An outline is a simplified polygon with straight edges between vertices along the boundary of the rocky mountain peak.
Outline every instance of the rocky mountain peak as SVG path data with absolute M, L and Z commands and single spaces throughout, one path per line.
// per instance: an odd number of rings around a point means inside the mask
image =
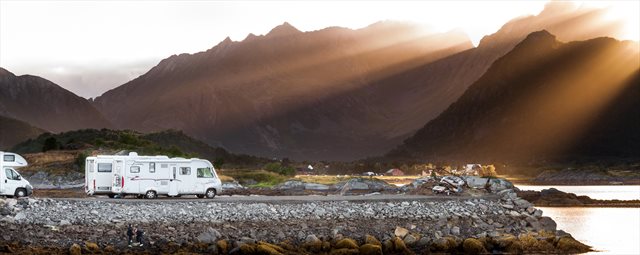
M 302 33 L 302 32 L 287 22 L 284 22 L 284 23 L 280 25 L 273 28 L 267 35 L 270 36 L 289 36 L 297 34 Z
M 11 76 L 15 76 L 14 74 L 7 70 L 1 67 L 0 68 L 0 77 Z

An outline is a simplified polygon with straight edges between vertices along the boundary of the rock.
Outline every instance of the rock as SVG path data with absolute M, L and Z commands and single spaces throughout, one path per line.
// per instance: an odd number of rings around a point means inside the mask
M 420 238 L 416 244 L 416 246 L 420 247 L 424 247 L 428 245 L 432 241 L 427 237 L 423 237 L 421 238 Z
M 227 253 L 229 250 L 229 245 L 227 241 L 228 240 L 218 240 L 216 243 L 217 247 L 219 252 L 223 254 Z
M 391 240 L 393 245 L 393 250 L 396 251 L 404 251 L 408 250 L 408 249 L 406 245 L 403 240 L 398 237 L 396 237 Z
M 382 246 L 381 242 L 375 237 L 367 234 L 366 236 L 365 234 L 365 244 L 370 244 L 380 246 Z
M 458 226 L 454 226 L 453 228 L 452 226 L 450 233 L 451 231 L 451 234 L 455 236 L 459 236 L 460 234 L 460 228 Z
M 239 252 L 240 250 L 241 254 L 252 254 L 256 253 L 256 246 L 257 245 L 253 244 L 242 243 L 239 247 Z
M 590 247 L 577 241 L 571 237 L 566 236 L 560 238 L 557 243 L 556 246 L 557 249 L 564 253 L 583 253 L 591 251 Z
M 307 190 L 318 190 L 325 191 L 323 190 L 328 190 L 331 188 L 328 186 L 323 184 L 311 183 L 304 183 L 304 189 Z
M 323 242 L 318 238 L 314 235 L 310 235 L 306 237 L 305 242 L 302 246 L 302 248 L 313 253 L 317 253 L 323 250 Z
M 533 207 L 531 206 L 527 208 L 526 211 L 528 213 L 531 215 L 533 215 L 535 213 L 536 209 Z
M 208 231 L 203 232 L 199 235 L 198 235 L 197 239 L 199 242 L 211 244 L 211 243 L 215 243 L 221 236 L 221 234 L 217 230 L 210 227 L 206 230 Z
M 407 234 L 403 240 L 407 246 L 412 246 L 417 242 L 418 238 L 411 234 Z
M 256 248 L 256 252 L 259 254 L 274 255 L 279 255 L 283 253 L 284 249 L 275 245 L 264 242 L 259 242 Z
M 529 216 L 525 218 L 525 220 L 528 224 L 530 226 L 535 230 L 538 231 L 542 229 L 542 226 L 539 222 L 537 218 L 530 216 Z
M 99 212 L 96 210 L 91 210 L 90 213 L 94 215 L 99 215 Z
M 321 241 L 316 235 L 312 234 L 310 235 L 309 235 L 305 238 L 305 242 L 307 242 L 308 243 Z
M 81 255 L 81 250 L 82 250 L 80 246 L 80 245 L 74 243 L 69 249 L 69 254 L 72 255 Z
M 93 253 L 98 253 L 100 250 L 99 246 L 96 243 L 92 242 L 85 241 L 85 248 L 89 251 Z
M 533 214 L 534 217 L 541 217 L 543 215 L 543 211 L 539 209 L 536 209 L 534 213 Z
M 351 249 L 343 248 L 341 249 L 337 249 L 331 250 L 330 255 L 356 255 L 360 253 L 359 249 Z
M 519 198 L 513 200 L 514 205 L 519 208 L 525 209 L 532 206 L 533 205 L 529 202 L 523 199 Z
M 542 217 L 537 221 L 540 223 L 542 231 L 543 230 L 552 232 L 556 230 L 557 226 L 556 222 L 552 219 L 549 217 Z
M 468 238 L 463 241 L 463 249 L 466 255 L 467 254 L 482 254 L 487 253 L 487 252 L 482 242 L 477 239 L 472 238 Z
M 345 249 L 343 248 L 350 249 L 358 249 L 359 247 L 355 240 L 349 238 L 345 238 L 341 240 L 340 239 L 337 243 L 336 241 L 335 248 L 338 249 Z
M 506 209 L 514 209 L 514 205 L 508 204 L 501 204 L 502 207 Z
M 14 216 L 14 220 L 18 221 L 21 220 L 25 219 L 26 217 L 25 213 L 21 212 L 19 212 Z
M 451 237 L 443 237 L 445 238 L 440 238 L 435 240 L 432 244 L 432 246 L 435 250 L 440 251 L 448 251 L 456 248 L 457 245 L 455 239 Z
M 359 249 L 360 254 L 363 255 L 383 255 L 382 248 L 380 245 L 368 244 L 369 243 L 362 245 Z
M 60 226 L 70 225 L 71 223 L 67 220 L 61 220 L 59 223 Z
M 397 226 L 394 232 L 395 236 L 402 238 L 404 238 L 409 232 L 410 231 L 402 227 Z

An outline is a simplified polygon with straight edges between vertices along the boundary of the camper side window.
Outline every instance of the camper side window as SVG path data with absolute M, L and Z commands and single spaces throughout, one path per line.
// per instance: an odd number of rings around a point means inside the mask
M 155 173 L 155 163 L 149 163 L 149 173 Z
M 112 172 L 112 164 L 110 163 L 98 163 L 98 172 Z
M 183 175 L 190 175 L 191 173 L 191 168 L 189 167 L 181 167 L 180 170 L 180 174 Z
M 15 155 L 4 155 L 3 159 L 5 163 L 6 162 L 15 162 Z
M 212 168 L 198 168 L 197 171 L 197 177 L 200 178 L 212 178 L 214 177 L 212 172 L 211 169 Z
M 138 166 L 131 166 L 130 171 L 130 173 L 139 173 L 140 171 L 140 167 Z
M 11 180 L 19 180 L 18 178 L 18 174 L 11 169 L 9 168 L 5 168 L 5 171 L 6 179 Z

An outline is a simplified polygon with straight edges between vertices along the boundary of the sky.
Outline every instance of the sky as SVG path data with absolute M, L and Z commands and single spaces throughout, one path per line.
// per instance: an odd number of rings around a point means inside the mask
M 302 31 L 312 31 L 331 26 L 340 26 L 354 29 L 361 28 L 381 20 L 397 20 L 427 25 L 433 29 L 444 32 L 454 29 L 462 29 L 476 45 L 484 35 L 493 33 L 510 20 L 520 16 L 537 14 L 544 8 L 546 1 L 205 1 L 126 1 L 122 0 L 80 1 L 36 1 L 0 0 L 0 66 L 18 75 L 29 74 L 41 76 L 83 97 L 89 98 L 97 96 L 143 74 L 163 59 L 175 54 L 200 52 L 211 48 L 228 36 L 235 41 L 243 40 L 249 33 L 258 35 L 267 33 L 274 27 L 286 21 Z M 608 7 L 612 18 L 626 20 L 627 32 L 623 39 L 639 41 L 640 1 L 590 1 L 576 3 L 597 7 Z

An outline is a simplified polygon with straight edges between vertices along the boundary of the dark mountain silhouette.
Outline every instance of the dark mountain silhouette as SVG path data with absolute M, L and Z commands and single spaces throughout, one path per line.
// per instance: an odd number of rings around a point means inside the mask
M 334 27 L 312 32 L 302 32 L 287 23 L 275 28 L 265 36 L 250 35 L 241 42 L 233 42 L 228 38 L 208 51 L 192 55 L 184 54 L 166 58 L 144 75 L 97 98 L 95 104 L 107 118 L 118 126 L 147 132 L 172 128 L 181 130 L 210 144 L 222 146 L 232 151 L 272 157 L 290 157 L 296 159 L 317 159 L 346 160 L 381 154 L 399 144 L 457 100 L 489 67 L 494 61 L 508 52 L 531 32 L 546 29 L 556 34 L 563 40 L 579 40 L 601 36 L 614 36 L 616 24 L 599 20 L 605 11 L 575 7 L 572 3 L 552 2 L 538 15 L 519 18 L 507 23 L 495 34 L 485 37 L 477 48 L 471 49 L 467 37 L 456 31 L 443 34 L 426 33 L 414 27 L 391 22 L 381 22 L 360 30 L 352 30 Z
M 411 92 L 399 91 L 382 98 L 374 91 L 368 91 L 367 85 L 386 76 L 471 48 L 471 43 L 465 35 L 457 31 L 440 34 L 425 32 L 422 28 L 397 22 L 380 22 L 359 30 L 334 27 L 312 32 L 301 32 L 286 22 L 263 36 L 250 35 L 240 43 L 227 39 L 206 52 L 173 56 L 164 60 L 142 76 L 97 98 L 94 103 L 118 128 L 128 128 L 146 132 L 171 128 L 181 130 L 210 144 L 222 145 L 232 151 L 268 156 L 319 159 L 347 159 L 381 152 L 407 137 L 388 137 L 387 130 L 393 127 L 397 117 L 387 106 L 400 99 L 397 95 Z
M 472 85 L 454 104 L 388 155 L 392 159 L 406 159 L 460 161 L 475 160 L 489 162 L 501 161 L 510 162 L 581 160 L 612 158 L 638 158 L 640 154 L 640 64 L 639 44 L 633 42 L 622 42 L 609 38 L 602 38 L 566 43 L 561 43 L 546 30 L 530 34 L 510 52 L 493 63 L 487 72 Z
M 14 145 L 27 139 L 34 138 L 43 133 L 47 132 L 39 128 L 34 127 L 27 123 L 22 121 L 2 116 L 0 116 L 0 150 L 6 150 L 10 148 Z
M 12 73 L 0 67 L 0 115 L 23 121 L 35 126 L 40 127 L 48 131 L 57 132 L 91 127 L 95 128 L 110 127 L 109 122 L 103 118 L 101 113 L 96 110 L 89 101 L 76 95 L 49 81 L 40 77 L 29 75 L 16 76 Z

